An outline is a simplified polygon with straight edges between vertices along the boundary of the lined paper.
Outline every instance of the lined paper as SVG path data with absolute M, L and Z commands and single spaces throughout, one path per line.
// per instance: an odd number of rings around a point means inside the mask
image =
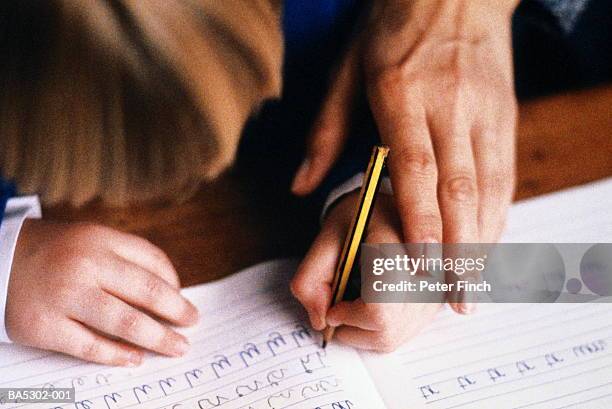
M 475 316 L 460 316 L 445 308 L 436 321 L 419 336 L 391 355 L 368 354 L 363 358 L 389 408 L 461 408 L 530 409 L 589 408 L 612 409 L 612 304 L 607 303 L 571 304 L 480 304 Z M 612 178 L 603 181 L 521 202 L 511 208 L 504 238 L 505 242 L 547 242 L 586 243 L 609 242 L 612 237 Z M 578 265 L 566 265 L 571 271 Z
M 423 334 L 394 353 L 386 356 L 370 354 L 365 360 L 389 408 L 421 407 L 434 409 L 469 408 L 548 408 L 579 407 L 612 408 L 612 307 L 608 304 L 552 304 L 542 305 L 520 304 L 480 305 L 482 311 L 474 317 L 462 317 L 447 309 L 437 319 Z M 380 375 L 391 373 L 401 382 L 390 383 L 388 377 Z M 407 400 L 412 406 L 404 406 Z M 590 401 L 593 406 L 584 406 Z
M 288 294 L 287 283 L 295 268 L 294 263 L 276 262 L 261 265 L 221 282 L 186 290 L 185 294 L 200 308 L 203 323 L 196 329 L 182 331 L 192 342 L 192 351 L 185 357 L 178 359 L 149 356 L 142 367 L 135 369 L 113 368 L 89 364 L 60 355 L 11 346 L 0 346 L 0 387 L 75 387 L 77 402 L 58 407 L 78 409 L 151 408 L 242 408 L 246 409 L 317 408 L 381 408 L 380 399 L 356 351 L 336 346 L 321 350 L 319 336 L 308 328 L 301 308 Z M 28 405 L 3 405 L 11 409 L 24 408 Z
M 508 216 L 507 226 L 501 240 L 505 242 L 530 243 L 538 242 L 553 243 L 608 243 L 612 241 L 612 177 L 600 181 L 518 202 L 511 207 Z
M 10 345 L 0 346 L 0 387 L 72 387 L 76 389 L 77 403 L 60 406 L 65 409 L 168 408 L 279 409 L 283 408 L 340 409 L 364 408 L 373 409 L 440 408 L 551 409 L 569 408 L 592 409 L 610 409 L 612 405 L 612 303 L 572 304 L 485 304 L 472 316 L 460 316 L 447 309 L 420 335 L 389 355 L 360 352 L 331 343 L 326 350 L 320 350 L 320 336 L 309 328 L 302 309 L 288 294 L 288 283 L 296 264 L 285 260 L 260 265 L 218 282 L 185 290 L 184 294 L 200 308 L 203 322 L 196 328 L 182 331 L 192 341 L 192 350 L 186 357 L 175 359 L 149 355 L 142 367 L 135 369 L 113 368 L 89 364 L 61 355 Z M 603 242 L 612 238 L 612 179 L 517 204 L 511 210 L 504 240 L 508 242 Z M 0 409 L 28 408 L 26 405 L 0 403 Z

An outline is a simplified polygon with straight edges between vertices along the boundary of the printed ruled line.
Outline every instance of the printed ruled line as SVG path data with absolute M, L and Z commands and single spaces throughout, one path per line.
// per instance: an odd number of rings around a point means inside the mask
M 529 323 L 543 320 L 549 317 L 559 316 L 560 311 L 556 311 L 544 315 L 527 320 L 517 320 L 517 322 L 493 328 L 488 328 L 485 330 L 466 334 L 456 338 L 449 339 L 442 343 L 436 344 L 429 344 L 426 346 L 415 348 L 401 353 L 397 355 L 404 355 L 411 354 L 415 352 L 421 352 L 425 350 L 442 347 L 456 342 L 462 340 L 480 336 L 484 334 L 493 333 L 497 331 L 523 325 Z M 585 309 L 585 305 L 566 310 L 563 311 L 564 314 Z
M 574 407 L 577 405 L 585 403 L 594 402 L 601 399 L 609 397 L 612 397 L 612 392 L 607 394 L 585 400 L 573 403 L 571 405 L 562 407 L 555 409 L 565 409 L 569 408 Z
M 599 371 L 603 369 L 611 368 L 611 365 L 605 365 L 600 367 L 594 368 L 578 373 L 555 379 L 537 384 L 531 385 L 497 394 L 490 395 L 485 397 L 447 407 L 444 409 L 452 409 L 478 402 L 522 391 L 573 378 L 586 374 Z M 459 394 L 450 395 L 450 396 L 438 399 L 434 401 L 426 402 L 426 404 L 430 404 L 451 398 L 457 396 L 473 392 L 480 391 L 484 389 L 492 387 L 497 385 L 488 385 L 477 390 L 469 391 Z M 574 366 L 596 359 L 601 357 L 597 357 L 590 360 L 578 362 L 577 363 L 556 369 L 557 370 L 565 369 L 569 367 Z M 510 381 L 504 383 L 504 385 L 532 377 L 541 375 L 543 374 L 536 374 Z M 556 370 L 552 370 L 545 373 L 550 373 Z
M 163 371 L 177 367 L 186 366 L 190 370 L 197 369 L 184 364 L 202 360 L 202 358 L 213 356 L 223 351 L 229 346 L 239 345 L 245 343 L 245 340 L 228 345 L 225 347 L 198 357 L 178 364 L 158 369 L 156 371 Z M 133 385 L 135 380 L 141 378 L 151 376 L 149 373 L 144 373 L 139 375 L 126 378 L 117 382 L 97 386 L 93 388 L 85 389 L 76 391 L 78 394 L 96 389 L 100 387 L 110 387 L 114 385 L 121 387 L 126 384 Z M 274 356 L 269 358 L 261 359 L 258 364 L 264 363 L 266 361 L 273 359 L 278 356 L 298 350 L 301 348 L 305 348 L 313 346 L 318 346 L 317 342 L 294 347 L 281 352 Z M 182 372 L 177 372 L 164 377 L 179 377 L 185 374 Z M 280 325 L 259 333 L 257 336 L 261 335 L 278 328 Z M 91 397 L 89 399 L 103 398 L 104 394 Z M 239 356 L 240 352 L 239 352 L 226 356 L 230 358 L 234 356 Z M 17 405 L 8 409 L 17 409 L 26 405 Z M 116 392 L 122 392 L 129 391 L 129 387 L 128 389 L 120 389 Z M 239 372 L 239 370 L 228 373 L 227 376 L 233 373 Z M 218 381 L 218 378 L 208 382 Z M 288 360 L 288 362 L 296 358 L 294 357 Z M 197 385 L 200 386 L 206 384 L 204 383 Z M 254 364 L 252 368 L 257 367 Z M 299 322 L 298 320 L 293 323 Z M 204 365 L 210 365 L 208 363 Z
M 80 367 L 90 369 L 93 365 L 89 363 L 80 362 L 71 366 L 65 367 L 44 373 L 38 373 L 34 375 L 8 381 L 0 382 L 0 386 L 13 382 L 38 376 L 56 372 L 61 372 L 65 370 Z M 228 328 L 226 327 L 207 337 L 194 341 L 193 344 L 203 343 L 215 338 L 226 334 L 233 331 L 238 328 L 242 328 L 240 324 Z M 160 368 L 162 370 L 173 368 L 187 363 L 192 362 L 213 354 L 217 353 L 226 347 L 242 343 L 238 342 L 233 344 L 229 344 L 220 349 L 198 356 L 186 361 L 181 361 L 180 363 Z M 95 370 L 81 373 L 66 377 L 54 379 L 48 383 L 56 383 L 68 379 L 82 377 L 96 373 L 101 369 L 97 365 Z M 282 305 L 279 300 L 274 302 L 266 303 L 257 307 L 247 314 L 241 315 L 239 321 L 246 319 L 246 316 L 258 313 L 260 310 L 270 306 Z M 252 338 L 265 334 L 267 332 L 293 324 L 297 324 L 301 320 L 293 320 L 284 322 L 272 328 L 250 336 Z M 278 313 L 289 312 L 297 307 L 291 306 L 288 308 L 273 309 L 267 313 L 259 316 L 262 318 Z M 164 357 L 154 356 L 149 359 L 153 362 L 156 360 L 165 359 Z M 38 383 L 33 385 L 29 385 L 30 387 L 44 385 Z M 100 386 L 112 385 L 112 383 Z M 233 316 L 230 320 L 237 316 Z
M 20 361 L 16 361 L 6 365 L 1 365 L 0 369 L 9 368 L 13 368 L 20 365 L 39 360 L 56 357 L 61 354 L 52 352 L 51 353 L 47 353 L 41 356 Z M 247 313 L 242 316 L 249 315 L 255 313 L 259 309 L 268 306 L 281 303 L 283 301 L 292 299 L 292 296 L 286 295 L 273 301 L 264 303 L 254 306 L 254 310 L 251 310 Z M 224 312 L 228 310 L 225 308 L 219 308 L 211 310 L 204 311 L 209 314 L 213 314 L 219 312 Z M 235 306 L 248 306 L 248 301 L 241 302 Z M 261 291 L 253 294 L 259 294 L 257 293 L 265 294 L 267 291 Z M 81 363 L 82 366 L 90 365 L 87 363 Z M 9 382 L 2 381 L 0 385 L 8 383 Z M 268 289 L 267 292 L 271 292 Z M 68 367 L 67 369 L 73 367 Z M 237 316 L 233 316 L 233 318 Z
M 281 409 L 292 407 L 296 405 L 313 399 L 317 399 L 331 394 L 335 394 L 340 393 L 345 391 L 342 389 L 332 391 L 328 392 L 319 395 L 313 396 L 297 402 L 282 407 Z M 317 409 L 319 409 L 323 406 L 326 406 L 331 405 L 336 402 L 331 402 L 333 403 L 329 403 L 322 405 L 317 405 Z
M 263 370 L 256 372 L 215 388 L 204 391 L 199 391 L 198 394 L 181 400 L 172 402 L 174 404 L 187 401 L 198 397 L 224 388 L 228 386 L 233 385 L 243 380 L 251 378 L 256 375 L 288 362 L 298 359 L 301 355 L 297 355 L 285 361 L 269 367 Z M 214 379 L 214 380 L 205 382 L 194 386 L 188 389 L 183 389 L 172 394 L 151 399 L 142 403 L 146 403 L 162 399 L 164 399 L 177 393 L 196 389 L 207 384 L 214 383 L 220 379 Z M 286 380 L 303 375 L 302 373 L 297 373 L 281 380 Z M 253 393 L 257 392 L 271 386 L 272 385 L 268 384 L 254 392 Z M 140 403 L 124 406 L 122 408 L 126 408 L 140 405 Z M 227 403 L 241 398 L 245 396 L 240 396 L 234 399 L 228 401 L 224 403 Z M 93 399 L 101 397 L 104 395 L 97 397 L 91 399 Z M 332 374 L 326 377 L 334 376 Z M 316 380 L 310 381 L 315 382 Z M 328 367 L 324 369 L 330 368 Z
M 549 369 L 545 371 L 541 371 L 532 375 L 526 376 L 521 376 L 518 380 L 540 375 L 544 375 L 576 365 L 580 362 L 587 362 L 596 359 L 602 359 L 612 355 L 612 351 L 605 354 L 600 354 L 592 358 L 561 366 L 554 369 Z M 452 396 L 463 395 L 472 392 L 484 389 L 490 386 L 504 385 L 512 382 L 516 380 L 509 380 L 507 381 L 502 381 L 493 385 L 484 386 L 480 388 L 476 387 L 472 389 Z M 456 380 L 456 377 L 446 378 L 446 379 L 430 383 L 427 385 L 437 385 Z M 466 374 L 461 374 L 465 376 L 475 375 L 487 372 L 487 369 L 486 369 Z M 514 362 L 508 363 L 496 366 L 496 368 L 502 368 L 514 364 Z M 532 360 L 544 357 L 546 355 L 538 355 L 538 356 L 525 359 L 526 360 Z M 551 353 L 559 353 L 571 348 L 571 347 L 560 350 L 554 351 Z
M 540 331 L 566 323 L 575 321 L 577 319 L 596 316 L 604 314 L 609 314 L 611 310 L 606 310 L 598 313 L 585 315 L 580 317 L 576 317 L 566 320 L 557 322 L 523 332 L 519 334 L 506 334 L 500 337 L 494 338 L 490 340 L 483 341 L 460 347 L 443 351 L 413 360 L 403 362 L 403 365 L 410 365 L 443 355 L 447 355 L 462 350 L 474 348 L 481 345 L 484 345 L 498 341 L 521 337 L 525 335 Z
M 612 381 L 585 389 L 574 392 L 561 395 L 551 398 L 542 400 L 517 407 L 512 409 L 522 409 L 537 405 L 544 403 L 550 402 L 568 397 L 598 389 L 607 386 L 612 385 Z M 569 407 L 574 406 L 579 403 L 585 403 L 585 401 L 582 401 L 571 404 Z
M 326 376 L 319 378 L 306 381 L 292 385 L 286 388 L 274 392 L 277 393 L 283 392 L 298 386 L 323 380 L 336 376 L 333 374 L 331 374 Z M 267 395 L 262 398 L 255 400 L 244 405 L 248 407 L 254 403 L 270 398 L 271 395 Z M 238 397 L 228 400 L 215 407 L 218 407 L 228 403 L 241 399 L 246 396 Z M 178 403 L 185 402 L 200 396 L 200 394 L 175 402 L 173 402 L 173 405 Z M 290 379 L 301 375 L 303 374 L 297 374 L 283 379 Z M 270 387 L 270 385 L 267 385 L 257 391 L 260 391 L 266 388 Z M 166 406 L 161 406 L 155 409 L 162 409 L 166 408 Z M 125 408 L 138 405 L 130 405 Z
M 612 327 L 612 323 L 606 327 L 598 328 L 569 336 L 527 347 L 497 355 L 493 357 L 487 357 L 453 366 L 423 374 L 413 377 L 414 380 L 435 374 L 445 372 L 451 369 L 454 369 L 471 365 L 475 363 L 481 362 L 517 353 L 529 350 L 548 345 L 554 344 L 571 339 L 583 336 L 588 334 L 605 330 Z M 522 360 L 528 360 L 541 357 L 541 355 L 537 355 Z M 559 352 L 568 348 L 564 348 L 563 350 L 557 350 L 552 352 Z M 612 337 L 606 337 L 605 340 L 611 339 Z M 500 366 L 505 366 L 510 364 L 504 364 Z

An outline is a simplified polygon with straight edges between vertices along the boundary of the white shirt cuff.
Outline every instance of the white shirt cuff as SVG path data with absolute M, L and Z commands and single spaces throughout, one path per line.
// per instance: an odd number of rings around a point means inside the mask
M 40 204 L 37 196 L 26 196 L 13 198 L 8 200 L 4 216 L 0 225 L 0 343 L 11 343 L 6 330 L 5 319 L 9 280 L 16 246 L 21 228 L 26 218 L 41 218 L 42 213 Z
M 355 175 L 331 191 L 326 200 L 321 213 L 321 222 L 324 220 L 331 205 L 343 196 L 356 190 L 361 188 L 365 174 L 362 172 Z M 381 181 L 379 188 L 379 193 L 393 195 L 393 191 L 389 177 L 384 177 Z

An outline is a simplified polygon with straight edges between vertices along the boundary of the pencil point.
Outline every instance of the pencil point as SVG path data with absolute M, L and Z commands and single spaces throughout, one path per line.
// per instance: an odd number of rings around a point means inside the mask
M 322 343 L 322 348 L 325 349 L 327 345 L 327 341 L 325 340 L 323 340 Z

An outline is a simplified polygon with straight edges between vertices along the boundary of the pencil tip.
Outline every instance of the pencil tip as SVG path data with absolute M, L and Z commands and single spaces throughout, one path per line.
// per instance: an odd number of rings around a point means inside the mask
M 325 349 L 327 345 L 327 341 L 325 340 L 323 340 L 322 344 L 322 348 Z

